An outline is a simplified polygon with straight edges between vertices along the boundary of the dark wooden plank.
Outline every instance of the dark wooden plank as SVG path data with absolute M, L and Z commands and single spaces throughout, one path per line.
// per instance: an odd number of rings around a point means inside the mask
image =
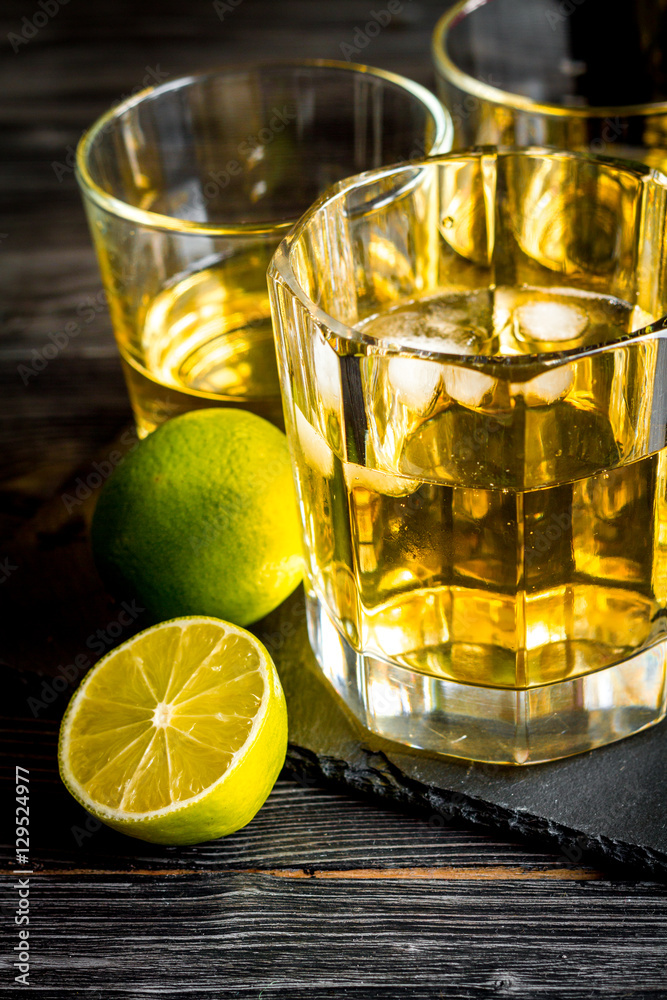
M 163 994 L 188 998 L 282 996 L 293 998 L 381 997 L 385 1000 L 424 997 L 469 998 L 506 996 L 576 998 L 665 997 L 667 964 L 664 942 L 667 893 L 639 892 L 629 900 L 624 887 L 592 882 L 557 884 L 522 882 L 520 894 L 515 884 L 467 882 L 326 881 L 247 874 L 212 873 L 155 879 L 136 876 L 32 878 L 31 897 L 34 901 L 32 989 L 39 995 L 47 994 L 141 998 Z
M 31 793 L 31 865 L 42 872 L 93 871 L 214 871 L 223 869 L 286 870 L 299 873 L 354 871 L 367 878 L 390 869 L 396 879 L 400 868 L 411 878 L 423 878 L 425 871 L 438 869 L 438 879 L 602 878 L 602 874 L 585 864 L 580 853 L 573 857 L 552 851 L 541 845 L 456 826 L 431 809 L 410 816 L 356 796 L 317 786 L 316 779 L 281 780 L 251 825 L 226 839 L 186 848 L 164 848 L 127 838 L 97 823 L 70 797 L 57 774 L 57 742 L 59 722 L 70 691 L 52 687 L 52 677 L 4 670 L 0 676 L 7 700 L 16 707 L 12 717 L 0 716 L 0 800 L 11 803 L 15 765 L 29 768 Z M 0 810 L 0 869 L 11 870 L 14 860 L 14 837 L 10 811 Z M 604 878 L 613 874 L 607 867 Z M 628 879 L 627 870 L 618 876 Z
M 0 760 L 14 767 L 16 763 L 31 768 L 31 868 L 48 873 L 75 871 L 161 872 L 239 870 L 284 870 L 300 875 L 334 878 L 338 872 L 356 872 L 357 878 L 370 878 L 392 871 L 391 878 L 424 878 L 428 873 L 441 879 L 600 879 L 603 874 L 544 849 L 541 845 L 528 845 L 453 826 L 433 815 L 411 816 L 333 791 L 282 779 L 249 827 L 225 839 L 186 848 L 166 848 L 127 838 L 99 824 L 71 798 L 57 779 L 54 741 L 39 740 L 31 754 L 22 752 L 18 741 L 0 745 Z M 0 851 L 0 870 L 12 871 L 14 863 L 14 841 L 11 828 L 5 831 Z M 11 784 L 7 781 L 2 790 L 3 802 L 11 802 Z

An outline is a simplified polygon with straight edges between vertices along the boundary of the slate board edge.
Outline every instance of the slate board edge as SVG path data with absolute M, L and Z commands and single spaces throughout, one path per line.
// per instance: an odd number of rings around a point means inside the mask
M 667 878 L 667 860 L 648 848 L 599 836 L 591 836 L 545 819 L 528 811 L 512 812 L 487 801 L 422 783 L 404 774 L 380 751 L 359 747 L 367 760 L 367 766 L 351 766 L 348 761 L 318 754 L 309 749 L 289 743 L 284 770 L 286 775 L 300 782 L 326 784 L 368 795 L 393 807 L 417 809 L 421 812 L 441 819 L 501 831 L 530 840 L 541 839 L 557 849 L 572 865 L 596 861 L 635 867 L 652 877 Z

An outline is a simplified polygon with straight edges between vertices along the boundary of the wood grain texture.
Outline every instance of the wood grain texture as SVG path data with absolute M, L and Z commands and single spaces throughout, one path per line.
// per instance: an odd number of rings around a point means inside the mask
M 408 815 L 324 787 L 282 779 L 252 824 L 223 841 L 180 849 L 153 847 L 98 826 L 65 792 L 56 775 L 57 726 L 68 695 L 60 691 L 44 710 L 32 713 L 27 698 L 50 683 L 67 657 L 84 649 L 94 621 L 115 609 L 101 589 L 68 590 L 53 561 L 51 570 L 34 579 L 29 557 L 18 568 L 13 592 L 1 584 L 0 705 L 2 948 L 0 955 L 0 996 L 13 995 L 14 898 L 13 767 L 31 767 L 31 898 L 32 990 L 41 998 L 149 1000 L 157 995 L 190 999 L 282 997 L 292 1000 L 373 1000 L 494 997 L 665 998 L 667 898 L 664 886 L 605 868 L 602 872 L 530 844 L 453 826 L 439 817 Z M 39 517 L 39 543 L 55 552 L 59 541 L 55 512 L 80 466 L 127 424 L 129 409 L 107 314 L 99 305 L 100 281 L 69 159 L 80 134 L 109 104 L 139 87 L 151 71 L 175 75 L 229 62 L 280 56 L 338 58 L 384 1 L 243 0 L 221 21 L 209 0 L 163 0 L 159 7 L 140 0 L 69 1 L 15 53 L 6 37 L 40 8 L 23 0 L 5 0 L 0 11 L 0 86 L 7 99 L 0 104 L 0 451 L 0 556 L 25 549 L 25 523 L 48 500 Z M 359 53 L 359 59 L 433 85 L 429 35 L 447 0 L 403 0 L 400 14 Z M 77 322 L 79 333 L 46 367 L 26 380 L 19 374 L 68 322 Z
M 41 990 L 61 989 L 65 977 L 72 994 L 133 997 L 161 994 L 192 998 L 223 996 L 247 998 L 262 996 L 395 998 L 558 997 L 660 997 L 665 968 L 663 931 L 667 899 L 638 891 L 630 901 L 622 888 L 593 882 L 549 884 L 522 882 L 520 893 L 514 883 L 357 881 L 294 880 L 253 873 L 212 873 L 202 877 L 81 876 L 34 881 L 34 895 L 40 901 L 32 938 Z M 54 936 L 53 927 L 62 927 L 65 932 Z M 86 902 L 72 907 L 72 899 Z
M 287 872 L 297 876 L 335 878 L 337 872 L 351 872 L 353 878 L 423 878 L 429 870 L 436 877 L 502 879 L 546 878 L 601 878 L 601 873 L 572 862 L 537 845 L 531 845 L 448 824 L 441 817 L 427 814 L 408 816 L 357 797 L 318 787 L 310 782 L 280 781 L 254 821 L 245 829 L 220 841 L 184 848 L 166 848 L 131 840 L 93 821 L 66 792 L 58 777 L 56 758 L 58 721 L 26 716 L 0 719 L 0 775 L 9 787 L 16 764 L 30 769 L 31 790 L 31 865 L 37 872 L 169 872 L 255 871 Z M 11 832 L 7 830 L 0 853 L 0 870 L 11 871 L 14 857 Z

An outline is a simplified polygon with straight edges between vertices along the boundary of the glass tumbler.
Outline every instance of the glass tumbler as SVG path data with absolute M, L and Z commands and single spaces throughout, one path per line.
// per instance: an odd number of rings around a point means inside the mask
M 536 144 L 640 160 L 662 170 L 667 164 L 667 64 L 663 56 L 667 48 L 667 6 L 664 1 L 649 3 L 618 0 L 612 6 L 605 0 L 460 0 L 438 21 L 432 41 L 439 95 L 454 117 L 456 148 L 481 144 L 528 146 Z
M 664 714 L 667 641 L 667 294 L 667 179 L 643 165 L 539 148 L 501 151 L 488 147 L 372 171 L 336 184 L 306 213 L 272 258 L 269 278 L 285 413 L 303 527 L 309 634 L 321 671 L 362 724 L 390 740 L 474 760 L 524 764 L 562 757 L 625 737 L 660 720 Z
M 224 69 L 171 81 L 147 90 L 113 108 L 82 138 L 77 153 L 77 175 L 88 215 L 139 434 L 144 436 L 169 417 L 195 407 L 227 404 L 245 407 L 281 425 L 282 412 L 266 282 L 266 267 L 278 243 L 315 197 L 333 182 L 361 170 L 451 147 L 451 120 L 434 95 L 403 77 L 353 64 L 319 60 L 270 63 Z

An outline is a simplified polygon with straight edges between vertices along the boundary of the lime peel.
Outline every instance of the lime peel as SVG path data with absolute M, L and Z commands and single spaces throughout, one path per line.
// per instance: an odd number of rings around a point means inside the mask
M 95 563 L 110 591 L 121 597 L 135 596 L 153 622 L 191 615 L 206 615 L 247 626 L 274 610 L 296 587 L 304 575 L 301 527 L 287 440 L 280 430 L 256 415 L 237 408 L 214 408 L 184 413 L 162 424 L 124 458 L 102 489 L 92 521 L 91 540 Z
M 284 762 L 287 742 L 286 704 L 277 673 L 268 652 L 255 636 L 240 627 L 205 616 L 190 616 L 161 623 L 135 636 L 102 658 L 76 690 L 61 724 L 59 751 L 60 775 L 71 794 L 95 817 L 113 828 L 140 839 L 167 844 L 190 844 L 227 835 L 247 824 L 265 801 Z M 126 800 L 135 805 L 142 794 L 158 802 L 168 794 L 170 801 L 155 808 L 125 808 Z M 140 742 L 138 763 L 123 773 L 123 759 Z M 193 673 L 178 678 L 197 656 L 197 644 L 208 648 Z M 165 640 L 176 657 L 171 664 L 156 655 L 153 662 L 146 654 L 159 654 Z M 236 712 L 224 712 L 224 699 L 236 701 Z M 104 699 L 107 685 L 118 692 L 118 699 Z M 243 656 L 252 663 L 251 669 L 239 670 Z M 188 795 L 188 781 L 202 788 Z M 177 752 L 170 750 L 170 734 L 174 735 Z M 104 754 L 105 739 L 116 751 Z M 172 773 L 176 756 L 181 772 Z M 196 713 L 186 707 L 199 700 Z M 225 654 L 225 639 L 232 641 Z M 208 733 L 208 742 L 197 737 Z M 174 645 L 176 627 L 180 640 Z M 216 634 L 220 640 L 210 649 Z M 203 686 L 197 691 L 197 676 Z M 218 773 L 211 781 L 205 776 Z

